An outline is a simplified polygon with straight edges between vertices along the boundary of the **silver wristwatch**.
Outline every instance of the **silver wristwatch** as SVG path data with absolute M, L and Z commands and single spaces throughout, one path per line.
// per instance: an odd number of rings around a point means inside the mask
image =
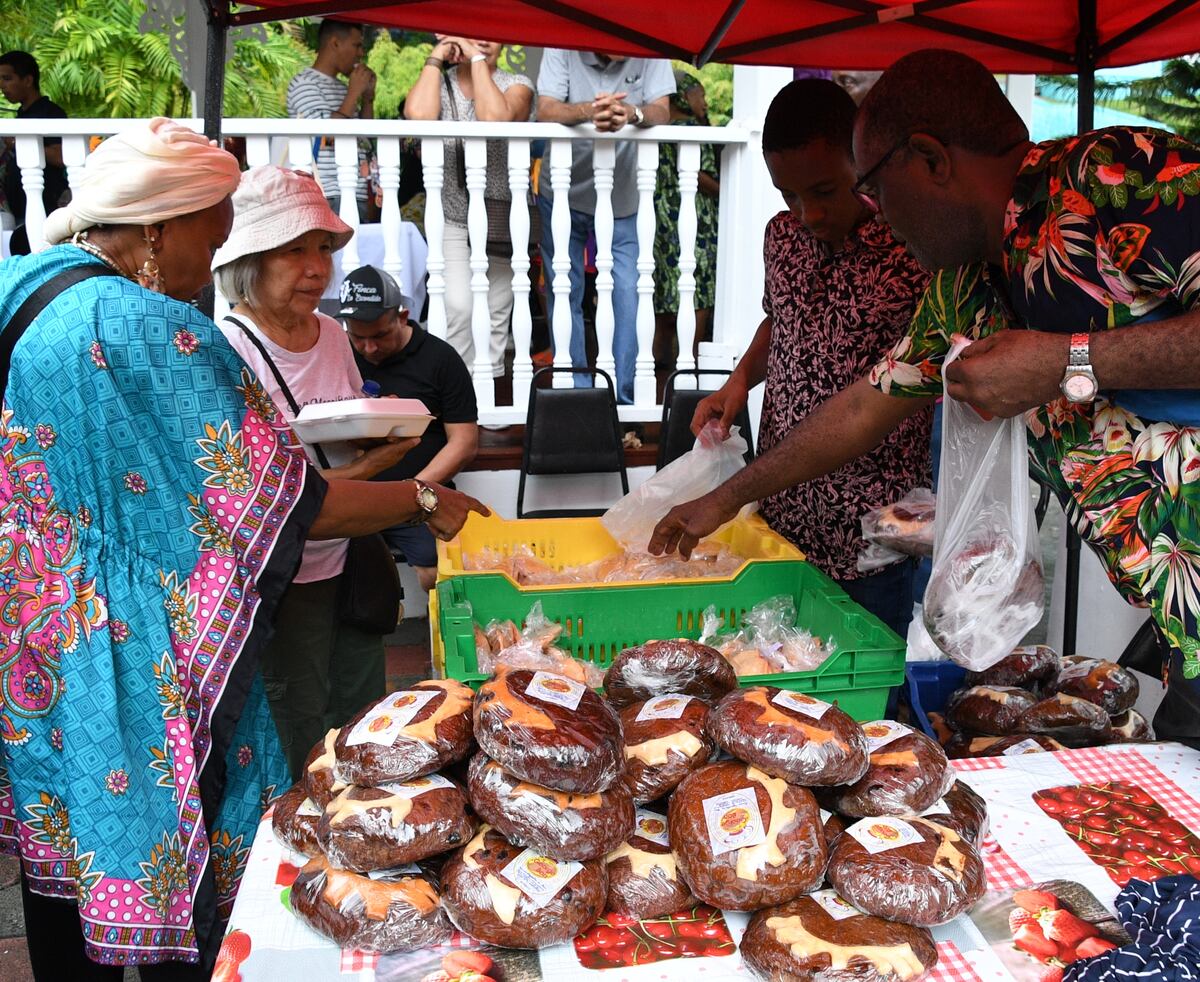
M 414 479 L 413 482 L 416 488 L 415 501 L 423 513 L 419 521 L 427 521 L 435 514 L 439 504 L 438 495 L 434 489 L 420 480 Z
M 633 125 L 639 127 L 643 125 L 644 121 L 644 113 L 641 107 L 637 105 L 632 106 L 633 112 Z
M 1086 332 L 1071 335 L 1069 359 L 1060 387 L 1063 396 L 1069 401 L 1077 404 L 1093 402 L 1098 392 L 1098 383 L 1090 362 L 1089 347 L 1089 336 Z

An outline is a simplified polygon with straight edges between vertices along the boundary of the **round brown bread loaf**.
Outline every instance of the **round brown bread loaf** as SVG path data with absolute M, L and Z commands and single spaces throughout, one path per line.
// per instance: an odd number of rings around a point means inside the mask
M 942 924 L 971 908 L 987 889 L 983 862 L 974 846 L 952 830 L 922 818 L 875 817 L 863 819 L 848 828 L 833 845 L 828 868 L 829 882 L 845 899 L 865 912 L 894 921 L 925 927 Z M 869 843 L 873 852 L 862 843 Z
M 823 890 L 783 905 L 759 911 L 751 919 L 739 947 L 744 962 L 758 978 L 774 982 L 914 982 L 924 977 L 937 962 L 937 949 L 928 930 L 875 917 L 857 910 L 831 890 Z
M 334 797 L 348 786 L 337 769 L 335 743 L 341 730 L 335 728 L 328 731 L 324 738 L 311 749 L 305 763 L 301 779 L 308 796 L 322 810 Z
M 670 693 L 626 706 L 620 713 L 625 745 L 624 752 L 626 768 L 623 780 L 637 803 L 649 802 L 668 794 L 692 771 L 710 762 L 717 748 L 704 729 L 709 710 L 705 703 L 695 697 L 679 693 Z
M 734 669 L 716 649 L 687 639 L 653 641 L 623 650 L 605 673 L 604 687 L 607 697 L 615 706 L 622 707 L 666 693 L 682 693 L 695 696 L 709 703 L 714 702 L 738 685 Z
M 634 805 L 628 789 L 619 781 L 606 791 L 583 795 L 549 789 L 511 775 L 484 754 L 478 753 L 471 761 L 468 786 L 471 803 L 480 817 L 515 844 L 533 848 L 552 858 L 583 860 L 603 857 L 625 841 L 634 827 Z
M 979 672 L 968 671 L 964 678 L 964 686 L 971 687 L 978 685 L 1021 688 L 1036 692 L 1054 680 L 1059 672 L 1061 661 L 1057 652 L 1047 645 L 1038 644 L 1019 647 L 991 667 Z
M 1096 704 L 1075 696 L 1059 693 L 1038 702 L 1023 713 L 1018 728 L 1026 732 L 1047 734 L 1068 747 L 1090 746 L 1110 742 L 1111 722 L 1109 715 Z
M 290 904 L 297 916 L 315 930 L 344 948 L 355 948 L 382 953 L 419 950 L 447 942 L 454 931 L 441 906 L 435 879 L 414 868 L 393 870 L 371 877 L 335 868 L 323 857 L 315 857 L 301 870 L 290 890 Z
M 595 692 L 573 680 L 544 671 L 514 670 L 499 672 L 479 689 L 474 708 L 474 732 L 481 749 L 510 773 L 522 779 L 552 789 L 585 794 L 606 790 L 624 774 L 622 727 L 614 709 Z
M 308 797 L 302 784 L 298 783 L 274 801 L 272 815 L 272 828 L 277 839 L 292 850 L 311 857 L 321 853 L 317 832 L 321 811 Z
M 475 824 L 466 812 L 467 798 L 459 787 L 439 775 L 428 775 L 408 781 L 368 788 L 352 786 L 336 797 L 325 809 L 317 829 L 323 851 L 333 864 L 343 869 L 360 872 L 384 869 L 428 858 L 459 846 L 471 837 Z
M 853 783 L 862 777 L 868 767 L 868 744 L 861 727 L 847 714 L 835 706 L 801 693 L 782 690 L 772 686 L 757 686 L 728 693 L 710 712 L 707 723 L 708 733 L 722 749 L 776 777 L 804 786 L 829 786 Z
M 603 912 L 607 894 L 606 864 L 603 859 L 575 862 L 558 861 L 515 845 L 485 824 L 470 842 L 451 856 L 441 873 L 443 903 L 452 922 L 464 932 L 481 941 L 507 948 L 540 948 L 570 940 L 590 926 Z
M 1069 655 L 1063 659 L 1061 668 L 1049 691 L 1062 693 L 1084 699 L 1099 706 L 1110 716 L 1116 716 L 1132 708 L 1139 696 L 1139 684 L 1135 674 L 1114 662 Z
M 1018 731 L 1021 715 L 1038 700 L 1032 693 L 1019 688 L 995 686 L 975 686 L 959 690 L 951 696 L 946 708 L 947 720 L 955 729 L 972 733 L 1003 736 Z
M 634 834 L 607 856 L 608 894 L 606 910 L 629 915 L 640 920 L 665 916 L 692 906 L 696 902 L 689 888 L 678 873 L 676 859 L 670 847 L 666 815 L 638 808 Z
M 1116 742 L 1131 742 L 1148 741 L 1154 739 L 1152 728 L 1144 716 L 1135 710 L 1131 709 L 1111 719 L 1112 739 Z
M 1040 734 L 1018 733 L 1003 737 L 993 736 L 981 736 L 958 732 L 945 746 L 946 755 L 952 760 L 974 757 L 1001 756 L 1013 756 L 1029 753 L 1049 752 L 1067 749 L 1063 744 L 1048 736 Z
M 945 753 L 939 745 L 923 734 L 890 720 L 862 724 L 871 750 L 868 770 L 856 783 L 837 789 L 836 810 L 841 814 L 855 817 L 918 814 L 933 804 L 950 788 L 955 779 Z
M 963 781 L 957 780 L 948 792 L 932 806 L 924 811 L 921 816 L 935 823 L 951 829 L 968 841 L 977 846 L 987 834 L 990 825 L 985 800 Z
M 341 731 L 335 743 L 339 774 L 346 783 L 368 786 L 403 781 L 433 773 L 468 756 L 473 748 L 471 711 L 474 692 L 456 680 L 426 680 L 393 693 L 357 714 Z
M 669 835 L 682 877 L 699 899 L 716 907 L 734 910 L 753 910 L 796 898 L 820 883 L 828 853 L 817 803 L 811 793 L 739 760 L 714 763 L 689 775 L 676 790 L 669 803 Z
M 824 809 L 821 809 L 821 816 L 824 835 L 827 843 L 831 845 L 838 835 L 842 833 L 849 823 L 842 816 Z

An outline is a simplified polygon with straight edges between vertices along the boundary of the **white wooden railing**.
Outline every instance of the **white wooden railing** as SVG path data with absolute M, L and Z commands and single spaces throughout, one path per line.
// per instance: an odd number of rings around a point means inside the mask
M 505 139 L 508 149 L 508 180 L 513 202 L 510 217 L 513 242 L 527 242 L 530 216 L 526 204 L 530 181 L 531 141 L 547 140 L 547 155 L 539 178 L 553 186 L 554 296 L 552 325 L 556 365 L 570 365 L 571 315 L 569 305 L 569 189 L 573 143 L 595 139 L 597 314 L 598 366 L 616 377 L 613 353 L 613 194 L 616 140 L 636 141 L 636 186 L 638 194 L 637 342 L 634 404 L 619 409 L 624 420 L 650 420 L 659 417 L 653 359 L 654 192 L 661 142 L 678 143 L 681 202 L 677 229 L 680 245 L 677 368 L 693 368 L 696 202 L 701 143 L 723 146 L 722 181 L 762 182 L 757 131 L 737 126 L 711 128 L 662 126 L 600 135 L 590 126 L 360 120 L 225 119 L 224 135 L 246 137 L 248 165 L 286 162 L 292 167 L 313 168 L 313 137 L 333 137 L 343 220 L 357 228 L 358 138 L 375 139 L 383 196 L 381 220 L 385 251 L 383 267 L 399 279 L 402 272 L 399 198 L 401 139 L 420 138 L 426 197 L 428 329 L 445 338 L 446 318 L 441 189 L 445 180 L 443 139 L 463 139 L 469 203 L 468 220 L 475 361 L 470 367 L 483 423 L 523 423 L 533 368 L 529 357 L 531 265 L 524 249 L 514 249 L 512 331 L 515 348 L 512 405 L 496 406 L 490 360 L 486 240 L 487 220 L 484 199 L 487 139 Z M 743 209 L 747 194 L 776 197 L 772 188 L 753 186 L 722 194 L 717 306 L 712 343 L 702 347 L 702 368 L 730 367 L 757 325 L 758 301 L 763 220 Z M 109 135 L 138 122 L 112 119 L 31 120 L 0 120 L 0 136 L 14 136 L 27 201 L 26 226 L 35 249 L 43 247 L 43 137 L 60 137 L 70 186 L 78 186 L 91 137 Z M 352 238 L 342 256 L 343 271 L 359 266 L 357 242 Z M 732 295 L 726 278 L 746 285 L 739 303 L 721 302 Z M 201 120 L 181 120 L 199 130 Z

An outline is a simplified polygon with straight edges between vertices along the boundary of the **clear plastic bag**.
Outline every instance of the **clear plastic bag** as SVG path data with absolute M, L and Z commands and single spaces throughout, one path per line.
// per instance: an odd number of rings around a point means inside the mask
M 483 631 L 476 627 L 476 649 L 478 669 L 491 675 L 501 668 L 538 670 L 552 672 L 597 688 L 603 683 L 603 671 L 590 662 L 576 659 L 553 644 L 563 631 L 562 625 L 546 619 L 540 601 L 533 604 L 521 630 L 511 621 L 491 621 Z
M 730 662 L 738 676 L 812 671 L 821 665 L 837 648 L 834 638 L 821 638 L 795 626 L 797 616 L 793 597 L 785 594 L 768 598 L 755 605 L 745 616 L 741 629 L 734 631 L 722 628 L 715 606 L 708 607 L 702 615 L 701 642 L 716 648 Z
M 932 491 L 926 488 L 914 488 L 897 501 L 870 511 L 860 519 L 864 541 L 898 553 L 914 556 L 931 556 L 933 552 L 935 532 L 935 514 L 936 498 Z
M 933 569 L 924 601 L 924 620 L 932 639 L 953 661 L 975 671 L 986 669 L 1010 652 L 1042 617 L 1044 579 L 1029 487 L 1025 426 L 1022 418 L 984 420 L 972 407 L 947 395 L 944 402 L 943 441 L 939 486 L 941 520 L 937 524 Z M 958 337 L 945 364 L 949 365 L 970 341 Z
M 748 448 L 737 427 L 731 427 L 729 439 L 721 440 L 718 422 L 712 421 L 706 425 L 697 438 L 694 448 L 673 461 L 619 501 L 603 515 L 601 521 L 610 534 L 627 548 L 634 550 L 644 550 L 657 524 L 672 507 L 705 495 L 719 486 L 745 466 L 744 456 Z

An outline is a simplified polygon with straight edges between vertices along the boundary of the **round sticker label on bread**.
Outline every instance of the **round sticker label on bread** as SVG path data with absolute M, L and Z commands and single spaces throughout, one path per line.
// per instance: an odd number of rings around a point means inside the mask
M 295 813 L 296 817 L 311 817 L 320 818 L 322 813 L 315 803 L 311 799 L 306 797 L 297 809 Z
M 1043 747 L 1033 739 L 1029 738 L 1021 741 L 1003 750 L 1002 754 L 1006 756 L 1020 755 L 1045 752 Z
M 863 819 L 848 828 L 845 832 L 858 841 L 872 855 L 924 841 L 923 836 L 909 823 L 894 817 L 883 816 Z
M 577 708 L 586 690 L 585 685 L 560 675 L 543 671 L 536 671 L 528 682 L 525 692 L 528 696 L 572 710 Z
M 766 832 L 759 809 L 755 789 L 743 788 L 703 800 L 703 807 L 710 844 L 714 856 L 735 850 L 760 844 L 766 840 Z
M 571 879 L 583 868 L 579 862 L 558 860 L 545 856 L 533 849 L 526 849 L 501 870 L 501 875 L 524 893 L 537 908 L 545 907 Z
M 814 892 L 808 896 L 826 911 L 833 919 L 838 921 L 862 914 L 862 911 L 848 902 L 838 894 L 836 890 L 830 889 L 823 889 Z
M 452 782 L 438 774 L 431 774 L 401 782 L 378 784 L 379 788 L 396 797 L 407 799 L 413 799 L 420 795 L 439 788 L 451 788 L 455 787 Z
M 878 720 L 863 724 L 862 728 L 867 738 L 869 751 L 872 753 L 895 740 L 912 733 L 911 728 L 892 720 Z
M 635 717 L 636 721 L 642 721 L 658 719 L 677 719 L 681 717 L 692 697 L 685 694 L 672 693 L 666 695 L 654 697 L 646 701 L 642 708 Z
M 667 821 L 665 816 L 642 808 L 637 808 L 634 834 L 644 839 L 669 848 L 669 838 Z
M 825 713 L 833 706 L 829 703 L 824 702 L 806 694 L 787 690 L 781 690 L 770 700 L 775 704 L 798 712 L 815 720 L 820 720 Z
M 404 729 L 428 702 L 436 697 L 442 690 L 404 690 L 392 693 L 370 710 L 351 730 L 345 742 L 349 747 L 371 742 L 381 746 L 391 746 Z

